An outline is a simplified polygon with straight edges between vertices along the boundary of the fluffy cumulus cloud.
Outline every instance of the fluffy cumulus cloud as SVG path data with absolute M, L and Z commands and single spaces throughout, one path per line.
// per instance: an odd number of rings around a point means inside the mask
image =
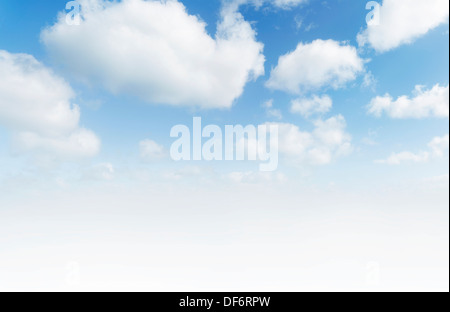
M 355 80 L 359 74 L 364 71 L 364 60 L 360 58 L 355 47 L 331 40 L 322 40 L 318 39 L 310 43 L 299 43 L 295 50 L 279 58 L 278 65 L 272 70 L 270 78 L 266 84 L 270 89 L 280 90 L 295 94 L 297 94 L 307 91 L 320 89 L 326 87 L 331 87 L 336 89 L 343 86 L 348 82 Z
M 332 100 L 329 96 L 325 95 L 320 97 L 316 95 L 312 96 L 314 97 L 308 98 L 301 98 L 293 100 L 291 104 L 291 112 L 299 114 L 307 118 L 314 114 L 322 114 L 326 113 L 330 111 L 332 107 Z
M 395 48 L 403 44 L 408 44 L 427 33 L 438 26 L 448 21 L 449 11 L 449 0 L 384 0 L 378 14 L 379 23 L 370 23 L 365 30 L 358 34 L 358 42 L 361 47 L 368 44 L 379 52 L 385 52 Z
M 319 120 L 314 123 L 314 128 L 311 132 L 305 131 L 301 131 L 299 127 L 295 125 L 286 123 L 271 123 L 271 125 L 278 125 L 279 129 L 279 152 L 294 164 L 303 165 L 324 165 L 329 164 L 337 157 L 348 155 L 352 151 L 351 136 L 346 130 L 346 122 L 343 116 L 339 115 L 325 120 Z
M 374 98 L 369 105 L 368 108 L 369 113 L 379 117 L 384 113 L 390 117 L 399 119 L 408 118 L 423 118 L 432 117 L 449 118 L 449 86 L 441 86 L 438 84 L 428 90 L 421 86 L 416 86 L 414 93 L 412 98 L 408 96 L 401 96 L 395 100 L 388 94 L 384 96 Z
M 247 82 L 264 74 L 264 65 L 263 44 L 256 41 L 256 33 L 242 15 L 230 6 L 224 7 L 216 36 L 212 37 L 207 33 L 204 22 L 197 17 L 188 14 L 184 5 L 176 0 L 159 1 L 125 0 L 120 2 L 100 0 L 80 0 L 82 7 L 82 18 L 79 26 L 67 25 L 65 16 L 61 15 L 55 25 L 44 30 L 41 34 L 41 39 L 55 60 L 61 63 L 74 75 L 82 80 L 93 83 L 99 83 L 114 94 L 123 93 L 137 96 L 148 102 L 182 106 L 195 106 L 205 108 L 229 108 L 242 93 Z
M 428 150 L 422 151 L 416 153 L 408 151 L 404 151 L 399 153 L 394 153 L 386 159 L 382 160 L 377 160 L 376 163 L 383 164 L 394 165 L 398 165 L 406 163 L 424 163 L 428 162 L 433 159 L 439 158 L 443 158 L 445 154 L 449 149 L 449 136 L 448 134 L 442 137 L 435 137 L 428 145 Z
M 64 81 L 30 55 L 22 54 L 14 54 L 4 51 L 0 51 L 0 122 L 13 132 L 14 144 L 19 151 L 37 151 L 67 158 L 93 156 L 99 151 L 100 142 L 94 133 L 79 126 L 80 112 L 79 107 L 71 103 L 74 93 L 70 86 Z

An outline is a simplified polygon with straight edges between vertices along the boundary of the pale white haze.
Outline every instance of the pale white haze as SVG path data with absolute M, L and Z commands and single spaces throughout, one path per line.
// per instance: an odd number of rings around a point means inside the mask
M 0 291 L 103 291 L 256 292 L 337 291 L 368 292 L 449 291 L 449 0 L 422 0 L 332 1 L 324 0 L 12 0 L 0 2 Z

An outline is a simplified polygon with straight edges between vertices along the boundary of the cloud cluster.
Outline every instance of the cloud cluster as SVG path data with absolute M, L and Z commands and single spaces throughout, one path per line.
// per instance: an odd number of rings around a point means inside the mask
M 421 151 L 417 153 L 406 151 L 398 153 L 393 153 L 391 156 L 384 160 L 377 160 L 376 163 L 382 164 L 395 165 L 399 165 L 405 163 L 425 163 L 429 161 L 434 158 L 442 158 L 449 149 L 449 135 L 446 135 L 442 137 L 435 137 L 428 145 L 429 150 L 425 151 Z
M 299 114 L 306 118 L 307 118 L 314 114 L 322 114 L 326 113 L 330 111 L 333 103 L 331 98 L 326 95 L 320 97 L 316 95 L 312 96 L 314 97 L 308 98 L 302 98 L 296 99 L 291 102 L 291 112 Z
M 389 117 L 398 119 L 413 118 L 426 118 L 428 117 L 449 118 L 449 86 L 441 86 L 438 84 L 431 89 L 427 90 L 422 86 L 416 86 L 413 99 L 407 96 L 402 96 L 395 100 L 388 94 L 374 98 L 368 106 L 368 110 L 370 114 L 380 117 L 383 113 L 387 114 Z
M 128 0 L 120 2 L 113 2 L 102 0 L 80 0 L 82 7 L 82 18 L 80 26 L 69 26 L 65 21 L 65 17 L 61 15 L 56 24 L 44 30 L 41 34 L 41 39 L 54 59 L 65 66 L 68 71 L 77 77 L 91 83 L 98 83 L 114 94 L 123 93 L 137 96 L 148 102 L 182 106 L 193 106 L 205 108 L 229 108 L 242 93 L 247 82 L 264 74 L 264 64 L 263 45 L 256 40 L 256 33 L 240 13 L 228 6 L 223 9 L 216 36 L 212 37 L 207 33 L 204 22 L 197 17 L 188 14 L 184 5 L 176 0 L 158 1 Z
M 307 91 L 313 91 L 330 86 L 336 89 L 343 86 L 347 83 L 356 79 L 358 75 L 364 71 L 364 60 L 360 58 L 355 47 L 332 40 L 322 40 L 318 39 L 310 43 L 299 43 L 295 50 L 284 55 L 279 58 L 278 64 L 272 71 L 266 86 L 272 89 L 284 91 L 294 94 L 300 94 Z
M 346 132 L 346 122 L 343 116 L 339 115 L 325 120 L 319 120 L 314 123 L 314 128 L 311 132 L 301 131 L 299 127 L 295 125 L 287 123 L 269 123 L 272 125 L 278 125 L 279 129 L 279 152 L 294 164 L 301 165 L 325 165 L 331 163 L 336 157 L 348 155 L 352 150 L 351 138 L 350 134 Z
M 80 114 L 80 108 L 71 102 L 74 96 L 74 92 L 66 82 L 40 63 L 32 56 L 25 54 L 13 54 L 0 50 L 0 122 L 13 132 L 14 144 L 18 151 L 28 151 L 48 153 L 58 157 L 68 158 L 93 156 L 98 153 L 100 146 L 100 141 L 94 133 L 79 126 Z
M 364 30 L 358 34 L 357 39 L 360 46 L 369 45 L 379 52 L 385 52 L 404 44 L 412 43 L 416 39 L 424 35 L 438 26 L 448 21 L 449 13 L 449 0 L 384 0 L 379 12 L 379 24 L 371 24 Z

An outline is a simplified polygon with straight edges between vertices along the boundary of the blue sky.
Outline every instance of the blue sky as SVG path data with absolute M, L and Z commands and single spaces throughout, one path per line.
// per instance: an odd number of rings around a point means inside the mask
M 32 55 L 66 79 L 73 87 L 77 95 L 75 102 L 81 106 L 81 124 L 95 132 L 101 138 L 102 148 L 97 157 L 97 162 L 114 162 L 118 167 L 125 157 L 137 161 L 138 150 L 137 142 L 149 138 L 168 148 L 173 140 L 168 136 L 171 126 L 178 124 L 191 124 L 192 115 L 201 116 L 205 123 L 226 124 L 256 124 L 278 120 L 266 115 L 263 104 L 272 98 L 274 108 L 280 110 L 283 116 L 282 122 L 292 123 L 307 131 L 312 128 L 311 123 L 301 116 L 289 113 L 290 101 L 297 96 L 280 91 L 268 89 L 265 84 L 280 56 L 294 50 L 299 42 L 308 43 L 318 39 L 339 41 L 357 47 L 356 34 L 364 28 L 367 11 L 363 2 L 349 1 L 325 2 L 313 1 L 286 9 L 271 6 L 267 3 L 258 9 L 252 5 L 243 5 L 240 10 L 257 33 L 257 40 L 264 44 L 265 75 L 247 83 L 242 95 L 234 100 L 232 107 L 225 110 L 169 107 L 160 104 L 154 105 L 128 94 L 115 95 L 98 86 L 88 86 L 75 79 L 49 56 L 40 36 L 42 30 L 56 22 L 57 13 L 64 10 L 66 1 L 38 3 L 32 1 L 4 2 L 0 6 L 2 34 L 0 38 L 0 48 L 11 53 L 26 53 Z M 324 170 L 326 176 L 331 171 L 338 175 L 341 170 L 356 174 L 361 170 L 372 172 L 385 171 L 386 176 L 392 174 L 392 168 L 372 164 L 374 160 L 385 158 L 394 152 L 423 150 L 428 142 L 434 137 L 448 132 L 448 120 L 440 118 L 394 120 L 388 117 L 375 118 L 367 113 L 367 104 L 376 96 L 388 93 L 395 97 L 409 95 L 417 84 L 430 88 L 436 84 L 448 85 L 448 24 L 443 23 L 408 44 L 402 45 L 386 53 L 380 53 L 370 48 L 360 50 L 360 57 L 368 61 L 365 65 L 365 71 L 372 73 L 375 83 L 367 88 L 362 86 L 364 73 L 338 90 L 325 86 L 320 93 L 329 95 L 333 100 L 333 109 L 324 117 L 339 114 L 344 116 L 356 150 L 344 159 L 336 160 Z M 207 30 L 211 37 L 215 34 L 222 6 L 220 1 L 184 1 L 187 12 L 198 16 L 207 23 Z M 420 176 L 446 174 L 445 162 L 439 162 L 413 169 L 421 172 Z M 414 173 L 410 169 L 396 168 L 394 176 Z M 377 143 L 372 146 L 361 143 L 370 136 Z M 8 154 L 8 144 L 3 142 L 3 155 Z M 329 180 L 336 179 L 334 174 Z M 219 168 L 221 164 L 212 165 Z
M 134 186 L 140 189 L 190 185 L 209 198 L 211 190 L 227 192 L 228 188 L 252 185 L 279 188 L 275 195 L 299 201 L 295 194 L 313 189 L 324 196 L 339 190 L 362 196 L 368 192 L 377 199 L 379 192 L 398 190 L 408 194 L 424 189 L 435 195 L 436 207 L 448 203 L 448 133 L 449 37 L 448 2 L 443 0 L 380 0 L 380 25 L 368 26 L 366 22 L 366 1 L 325 1 L 175 0 L 166 2 L 137 0 L 123 1 L 81 0 L 82 25 L 66 25 L 66 0 L 40 1 L 0 1 L 0 52 L 0 93 L 0 133 L 0 195 L 11 210 L 18 205 L 23 194 L 48 198 L 56 191 L 64 191 L 68 198 L 76 198 L 78 190 L 94 186 L 93 195 L 121 192 Z M 273 122 L 286 130 L 280 140 L 280 163 L 277 171 L 266 176 L 258 173 L 257 164 L 249 162 L 173 162 L 167 154 L 174 139 L 169 136 L 172 127 L 181 123 L 190 127 L 194 116 L 202 117 L 204 124 L 231 125 L 259 125 Z M 311 99 L 326 97 L 332 99 L 332 107 L 323 112 L 304 114 L 293 111 L 293 101 L 313 101 L 312 111 L 320 105 Z M 160 10 L 153 20 L 140 16 L 141 12 L 151 15 L 155 10 Z M 260 188 L 246 195 L 248 200 L 259 197 Z M 409 203 L 397 198 L 389 204 L 399 203 L 405 210 Z M 194 72 L 192 80 L 206 79 L 203 84 L 183 77 Z M 35 58 L 36 65 L 29 67 L 30 59 L 19 55 Z M 283 70 L 282 56 L 290 57 Z M 287 89 L 291 81 L 299 92 Z M 311 138 L 309 144 L 301 141 L 302 136 Z M 79 105 L 79 120 L 76 111 L 72 105 Z M 171 25 L 163 22 L 174 17 Z M 440 217 L 449 212 L 439 211 Z

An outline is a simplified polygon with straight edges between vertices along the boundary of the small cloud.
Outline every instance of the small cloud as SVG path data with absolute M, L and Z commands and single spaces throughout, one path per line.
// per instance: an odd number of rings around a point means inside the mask
M 297 113 L 301 115 L 306 118 L 310 117 L 311 115 L 320 114 L 324 114 L 330 111 L 333 105 L 332 100 L 329 96 L 325 95 L 320 97 L 315 95 L 311 98 L 306 98 L 296 99 L 292 101 L 291 110 L 292 113 Z
M 411 153 L 413 152 L 404 151 L 406 152 L 394 153 L 388 158 L 384 160 L 379 160 L 375 161 L 375 163 L 382 164 L 395 165 L 399 165 L 406 162 L 413 163 L 423 163 L 428 162 L 430 158 L 430 154 L 427 152 Z
M 319 90 L 323 88 L 329 88 L 338 89 L 355 80 L 359 75 L 365 71 L 364 67 L 365 61 L 359 56 L 355 47 L 347 44 L 332 40 L 323 40 L 317 39 L 310 43 L 299 43 L 295 50 L 279 57 L 278 63 L 276 67 L 272 69 L 269 80 L 265 84 L 270 89 L 284 91 L 293 94 L 302 94 L 307 91 Z
M 447 136 L 440 137 L 436 137 L 430 142 L 428 146 L 429 146 L 435 156 L 439 157 L 443 157 L 445 153 L 445 152 L 449 150 L 449 135 L 445 135 Z
M 269 123 L 269 125 L 278 125 L 279 131 L 279 140 L 278 145 L 279 153 L 285 157 L 289 162 L 295 166 L 312 165 L 317 166 L 328 165 L 336 158 L 348 155 L 353 151 L 353 147 L 351 143 L 352 138 L 346 130 L 347 125 L 344 116 L 338 115 L 326 120 L 318 120 L 314 122 L 315 129 L 311 132 L 301 131 L 299 127 L 295 125 L 286 123 Z
M 271 117 L 280 120 L 284 117 L 279 109 L 274 109 L 273 106 L 273 99 L 270 99 L 263 104 L 263 106 L 266 110 L 266 113 L 268 117 Z
M 110 181 L 114 179 L 115 170 L 114 169 L 113 165 L 109 163 L 103 163 L 94 166 L 90 168 L 83 173 L 83 180 L 105 181 Z
M 376 131 L 370 130 L 367 137 L 363 138 L 362 141 L 363 144 L 370 146 L 378 145 L 378 142 L 377 144 L 376 139 L 378 135 Z
M 380 118 L 383 114 L 387 114 L 390 118 L 399 119 L 403 119 L 412 118 L 419 119 L 431 117 L 442 118 L 449 118 L 449 86 L 441 86 L 437 83 L 433 88 L 427 90 L 421 85 L 416 86 L 412 97 L 404 95 L 399 97 L 395 100 L 388 94 L 381 97 L 379 96 L 371 100 L 370 104 L 368 106 L 368 113 Z
M 449 149 L 449 135 L 446 135 L 442 137 L 436 137 L 428 144 L 429 150 L 427 151 L 422 151 L 415 153 L 407 151 L 402 152 L 398 153 L 394 153 L 388 158 L 384 160 L 376 160 L 375 163 L 382 164 L 395 165 L 399 165 L 405 163 L 425 163 L 429 162 L 432 158 L 443 158 L 445 154 Z
M 311 23 L 307 25 L 304 30 L 306 32 L 308 32 L 318 27 L 317 26 L 317 25 L 313 23 Z
M 144 140 L 139 143 L 140 151 L 140 156 L 142 160 L 147 161 L 151 161 L 160 160 L 166 157 L 167 154 L 163 146 L 159 145 L 159 144 L 152 140 Z
M 299 30 L 302 28 L 303 24 L 303 17 L 296 15 L 298 16 L 295 16 L 294 20 L 296 29 Z
M 376 86 L 378 82 L 377 81 L 373 74 L 369 70 L 364 76 L 363 80 L 362 87 L 372 89 L 370 90 L 375 91 Z

